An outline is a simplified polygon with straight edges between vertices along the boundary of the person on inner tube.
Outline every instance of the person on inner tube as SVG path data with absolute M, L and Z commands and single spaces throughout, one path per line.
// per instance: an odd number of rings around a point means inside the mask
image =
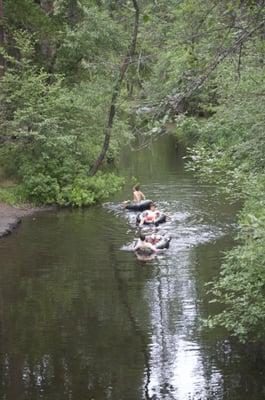
M 147 211 L 146 211 L 142 213 L 140 221 L 139 226 L 141 226 L 146 222 L 151 223 L 155 221 L 160 215 L 161 214 L 159 210 L 158 211 L 154 203 L 151 203 Z
M 145 195 L 141 192 L 140 187 L 139 185 L 135 185 L 133 188 L 133 202 L 138 203 L 144 200 L 145 200 Z
M 144 234 L 140 234 L 140 238 L 139 238 L 135 247 L 134 246 L 134 251 L 147 249 L 151 249 L 154 253 L 158 252 L 158 251 L 154 245 L 150 243 L 146 240 L 146 236 Z
M 159 234 L 155 233 L 152 233 L 151 236 L 146 237 L 147 242 L 152 243 L 150 244 L 155 245 L 163 239 L 163 236 Z

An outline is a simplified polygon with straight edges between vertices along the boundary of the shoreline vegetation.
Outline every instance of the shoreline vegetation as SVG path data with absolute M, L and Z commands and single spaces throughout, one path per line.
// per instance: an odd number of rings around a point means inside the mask
M 121 187 L 124 179 L 109 171 L 117 159 L 122 146 L 136 138 L 140 147 L 147 147 L 151 140 L 164 132 L 166 125 L 175 124 L 176 137 L 190 147 L 188 169 L 205 181 L 214 182 L 232 201 L 240 199 L 244 203 L 239 219 L 238 245 L 225 255 L 220 275 L 209 289 L 213 301 L 220 303 L 225 308 L 219 314 L 208 319 L 208 328 L 220 325 L 242 342 L 260 342 L 265 340 L 265 221 L 264 195 L 265 191 L 264 83 L 265 53 L 264 29 L 265 23 L 265 0 L 225 0 L 221 2 L 200 0 L 141 2 L 136 0 L 116 2 L 102 1 L 66 1 L 0 0 L 0 169 L 3 179 L 18 181 L 17 188 L 0 190 L 0 199 L 15 204 L 19 198 L 22 203 L 67 206 L 88 206 L 101 201 Z M 98 172 L 90 177 L 88 171 Z

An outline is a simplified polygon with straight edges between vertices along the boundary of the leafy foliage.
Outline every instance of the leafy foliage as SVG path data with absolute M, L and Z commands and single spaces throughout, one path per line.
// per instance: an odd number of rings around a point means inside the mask
M 244 200 L 244 206 L 239 216 L 238 246 L 226 254 L 219 279 L 211 284 L 209 290 L 214 300 L 223 305 L 224 309 L 217 315 L 208 318 L 208 326 L 213 327 L 219 325 L 224 327 L 243 342 L 250 340 L 255 341 L 264 340 L 265 334 L 264 328 L 265 302 L 265 203 L 264 199 L 265 187 L 264 171 L 265 167 L 264 158 L 265 151 L 264 124 L 264 84 L 262 80 L 262 68 L 252 60 L 248 59 L 242 71 L 241 81 L 234 83 L 231 71 L 221 80 L 224 84 L 220 93 L 220 105 L 215 107 L 215 114 L 207 120 L 188 118 L 179 119 L 177 135 L 184 138 L 189 144 L 193 144 L 189 151 L 187 168 L 197 174 L 200 178 L 217 184 L 218 189 L 227 195 L 231 201 Z M 225 65 L 226 71 L 230 65 Z
M 258 200 L 248 200 L 239 218 L 240 227 L 240 234 L 238 238 L 241 243 L 226 255 L 219 280 L 213 284 L 210 291 L 215 300 L 225 305 L 225 309 L 219 314 L 208 319 L 208 326 L 222 325 L 243 342 L 248 340 L 257 341 L 264 340 L 265 306 L 265 260 L 264 256 L 265 240 L 265 224 L 264 197 Z M 265 188 L 263 180 L 263 194 Z
M 25 203 L 26 199 L 26 198 L 22 189 L 21 186 L 17 185 L 13 187 L 6 187 L 0 188 L 0 202 L 2 202 L 11 205 L 16 205 Z
M 15 141 L 8 142 L 1 150 L 1 165 L 7 176 L 13 177 L 20 182 L 26 199 L 39 203 L 57 203 L 63 205 L 89 205 L 101 200 L 120 187 L 121 179 L 112 175 L 101 176 L 89 181 L 86 177 L 89 168 L 99 152 L 103 138 L 103 130 L 112 89 L 112 82 L 115 72 L 109 65 L 123 48 L 123 42 L 126 37 L 120 25 L 111 19 L 104 10 L 100 11 L 94 7 L 86 7 L 86 1 L 80 11 L 80 19 L 73 30 L 65 24 L 61 28 L 65 31 L 63 36 L 57 32 L 59 28 L 55 19 L 62 20 L 65 4 L 58 4 L 51 18 L 55 27 L 56 39 L 60 45 L 55 55 L 54 41 L 48 37 L 44 44 L 43 37 L 20 29 L 10 30 L 8 38 L 13 50 L 1 48 L 1 51 L 9 65 L 0 83 L 0 124 L 3 137 L 17 137 Z M 121 144 L 130 137 L 126 118 L 119 118 L 113 129 L 113 137 L 107 158 L 110 162 L 117 157 Z M 8 17 L 19 25 L 19 18 L 9 2 L 6 9 Z M 35 60 L 45 43 L 45 51 L 51 58 L 49 63 Z M 29 18 L 43 25 L 48 16 L 39 11 Z M 119 112 L 121 116 L 127 113 L 126 106 L 121 104 Z M 40 7 L 34 5 L 32 13 Z M 102 65 L 102 53 L 104 53 L 105 61 Z M 54 70 L 49 72 L 52 61 Z

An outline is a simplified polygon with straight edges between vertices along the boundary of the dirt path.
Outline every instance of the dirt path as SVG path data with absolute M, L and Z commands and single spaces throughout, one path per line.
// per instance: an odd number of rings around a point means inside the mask
M 40 211 L 45 211 L 51 209 L 51 207 L 38 208 L 38 207 L 34 208 L 28 207 L 14 207 L 4 204 L 5 203 L 0 203 L 0 238 L 9 234 L 21 223 L 23 217 L 28 216 Z

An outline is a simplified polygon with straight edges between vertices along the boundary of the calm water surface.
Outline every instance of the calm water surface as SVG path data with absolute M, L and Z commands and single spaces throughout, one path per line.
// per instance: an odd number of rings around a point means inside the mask
M 157 142 L 148 150 L 124 154 L 120 167 L 127 178 L 125 188 L 107 204 L 85 210 L 50 212 L 26 219 L 20 228 L 11 236 L 0 241 L 0 398 L 10 400 L 66 400 L 99 400 L 104 399 L 119 400 L 164 399 L 187 400 L 260 400 L 265 398 L 263 363 L 257 355 L 231 345 L 222 332 L 206 332 L 201 329 L 200 319 L 215 310 L 205 292 L 204 283 L 214 278 L 218 273 L 223 251 L 233 246 L 232 237 L 236 230 L 235 219 L 236 210 L 215 194 L 212 187 L 200 184 L 190 175 L 183 172 L 183 162 L 172 138 L 166 137 Z M 122 210 L 118 203 L 131 195 L 131 176 L 136 176 L 142 184 L 143 191 L 158 204 L 161 209 L 169 213 L 171 220 L 160 228 L 172 236 L 171 248 L 152 261 L 139 261 L 132 252 L 126 251 L 137 233 L 134 223 L 135 215 Z

